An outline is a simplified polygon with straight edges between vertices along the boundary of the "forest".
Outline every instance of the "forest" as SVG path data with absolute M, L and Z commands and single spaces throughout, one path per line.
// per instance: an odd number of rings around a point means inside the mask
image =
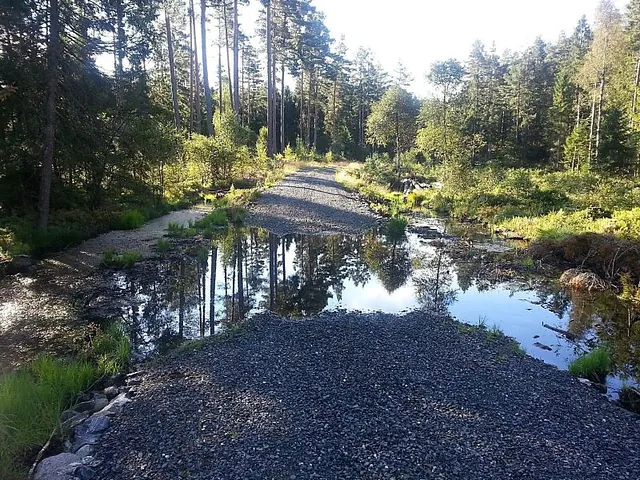
M 526 238 L 589 231 L 635 236 L 640 233 L 640 191 L 635 180 L 639 168 L 640 1 L 632 0 L 623 13 L 607 0 L 600 2 L 593 26 L 583 16 L 572 32 L 564 33 L 552 44 L 539 38 L 525 50 L 498 53 L 495 47 L 474 43 L 467 59 L 442 59 L 425 72 L 434 94 L 420 99 L 410 89 L 411 76 L 400 61 L 394 72 L 385 71 L 369 48 L 348 51 L 344 39 L 333 38 L 313 0 L 276 0 L 251 3 L 245 0 L 159 1 L 101 0 L 97 2 L 22 0 L 3 10 L 0 44 L 0 256 L 47 253 L 112 228 L 134 228 L 146 220 L 228 187 L 263 185 L 286 162 L 349 160 L 359 161 L 341 174 L 343 181 L 392 213 L 410 207 L 499 225 Z M 407 178 L 440 187 L 414 192 L 408 199 L 396 193 Z M 247 8 L 260 8 L 257 24 L 241 23 Z

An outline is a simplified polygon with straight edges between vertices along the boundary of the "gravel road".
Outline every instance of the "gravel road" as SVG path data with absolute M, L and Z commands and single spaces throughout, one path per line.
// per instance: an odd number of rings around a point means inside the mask
M 382 314 L 355 314 L 341 312 L 306 320 L 284 320 L 267 314 L 253 320 L 244 332 L 234 337 L 210 342 L 200 349 L 179 354 L 148 370 L 133 400 L 115 420 L 98 451 L 98 480 L 153 479 L 429 479 L 640 479 L 640 418 L 608 402 L 603 396 L 573 379 L 569 374 L 534 359 L 518 355 L 508 340 L 477 331 L 462 331 L 453 320 L 414 313 L 401 317 Z
M 124 231 L 112 231 L 88 240 L 78 245 L 38 262 L 33 273 L 12 275 L 0 279 L 0 372 L 14 368 L 26 361 L 44 353 L 67 354 L 72 346 L 71 340 L 77 333 L 79 311 L 77 307 L 83 303 L 83 299 L 95 288 L 100 279 L 92 275 L 100 263 L 103 253 L 110 249 L 115 249 L 121 252 L 138 251 L 144 258 L 153 255 L 153 246 L 165 233 L 170 221 L 185 224 L 204 215 L 206 211 L 195 209 L 176 211 L 147 223 L 139 229 Z
M 374 226 L 379 220 L 357 194 L 348 192 L 335 180 L 335 167 L 306 168 L 288 177 L 274 187 L 265 192 L 255 205 L 251 206 L 246 223 L 265 228 L 280 236 L 292 233 L 310 234 L 337 233 L 351 234 L 360 233 L 364 229 Z

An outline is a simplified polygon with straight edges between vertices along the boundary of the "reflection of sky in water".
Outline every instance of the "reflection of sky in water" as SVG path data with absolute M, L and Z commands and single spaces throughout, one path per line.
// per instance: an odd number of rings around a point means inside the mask
M 570 304 L 556 309 L 556 314 L 541 303 L 558 292 L 548 281 L 541 294 L 535 291 L 530 280 L 491 284 L 482 266 L 475 268 L 473 263 L 482 253 L 476 252 L 466 262 L 454 261 L 443 250 L 444 243 L 431 241 L 442 230 L 437 225 L 422 225 L 433 229 L 422 236 L 410 232 L 406 241 L 395 244 L 381 236 L 372 234 L 358 238 L 340 237 L 288 237 L 283 239 L 254 231 L 243 237 L 243 289 L 246 305 L 243 311 L 248 315 L 270 308 L 281 314 L 313 314 L 323 310 L 345 309 L 372 312 L 399 313 L 421 308 L 431 310 L 438 305 L 460 321 L 471 324 L 485 323 L 488 329 L 495 326 L 518 341 L 530 355 L 562 368 L 585 348 L 584 341 L 577 345 L 556 332 L 543 327 L 543 323 L 567 330 L 572 311 Z M 135 305 L 128 309 L 128 321 L 136 327 L 142 342 L 152 344 L 159 335 L 176 334 L 191 338 L 209 334 L 211 313 L 214 307 L 216 330 L 233 318 L 238 319 L 237 262 L 238 242 L 223 240 L 218 245 L 216 262 L 214 302 L 211 301 L 212 257 L 198 267 L 194 258 L 183 260 L 181 267 L 176 260 L 165 262 L 153 278 L 136 280 L 126 276 L 120 278 L 119 285 L 122 290 L 135 293 Z M 406 264 L 398 270 L 389 259 L 396 256 Z M 464 292 L 458 284 L 460 273 L 465 271 Z M 588 327 L 582 336 L 593 336 L 593 331 Z M 612 378 L 611 386 L 619 385 L 620 381 Z M 536 343 L 548 346 L 551 350 L 541 349 Z

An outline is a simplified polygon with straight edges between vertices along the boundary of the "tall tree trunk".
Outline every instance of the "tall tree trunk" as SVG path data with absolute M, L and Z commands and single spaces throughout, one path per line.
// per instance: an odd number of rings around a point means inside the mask
M 200 76 L 198 55 L 198 51 L 196 29 L 196 23 L 194 5 L 193 0 L 190 0 L 190 3 L 192 15 L 192 26 L 194 34 L 193 38 L 195 81 L 194 99 L 195 117 L 195 132 L 200 134 L 202 131 L 202 125 L 200 87 Z
M 207 132 L 209 136 L 214 136 L 213 123 L 213 111 L 212 96 L 209 81 L 208 71 L 207 54 L 206 27 L 206 0 L 201 0 L 201 20 L 202 54 L 203 74 L 206 108 Z
M 234 101 L 234 112 L 237 117 L 240 111 L 239 84 L 239 37 L 238 14 L 238 0 L 234 0 L 233 9 L 233 52 L 234 56 L 233 79 L 234 93 L 233 97 Z
M 218 46 L 218 80 L 219 100 L 218 98 L 219 104 L 219 115 L 221 120 L 224 111 L 223 98 L 222 68 L 221 40 L 219 37 Z M 222 20 L 220 16 L 218 18 L 218 31 L 221 32 L 221 24 Z
M 306 147 L 310 148 L 311 144 L 312 112 L 312 104 L 313 102 L 312 89 L 314 77 L 314 72 L 312 68 L 309 73 L 308 99 L 307 109 L 306 136 Z
M 279 153 L 278 144 L 277 123 L 278 101 L 277 103 L 278 95 L 277 87 L 276 66 L 276 52 L 275 48 L 272 48 L 272 59 L 271 63 L 272 73 L 272 93 L 273 97 L 272 102 L 273 112 L 272 116 L 273 128 L 273 149 L 274 153 Z M 274 30 L 276 25 L 273 25 Z M 273 39 L 273 33 L 272 36 Z
M 267 2 L 266 21 L 266 36 L 267 58 L 267 127 L 268 131 L 267 140 L 267 154 L 270 159 L 275 153 L 274 145 L 275 133 L 273 128 L 275 123 L 273 118 L 275 111 L 273 103 L 273 86 L 274 82 L 272 68 L 272 12 L 271 1 Z
M 117 63 L 116 78 L 121 79 L 123 75 L 123 60 L 125 56 L 124 50 L 125 44 L 124 17 L 124 10 L 122 0 L 117 0 L 116 7 L 116 26 L 117 34 L 116 49 Z
M 603 69 L 601 77 L 599 96 L 598 103 L 598 114 L 596 132 L 594 159 L 596 164 L 598 164 L 600 143 L 601 139 L 602 113 L 606 80 L 606 70 Z
M 189 23 L 189 109 L 188 132 L 188 137 L 191 138 L 192 133 L 194 126 L 194 103 L 193 105 L 194 97 L 194 69 L 193 46 L 194 31 L 192 18 L 194 14 L 190 8 L 188 17 Z
M 636 68 L 634 86 L 633 92 L 632 107 L 632 113 L 630 123 L 632 129 L 634 127 L 635 117 L 637 111 L 638 89 L 640 82 L 640 53 L 638 53 L 638 57 L 636 61 Z
M 299 109 L 300 107 L 299 118 L 299 138 L 300 142 L 304 143 L 304 83 L 304 68 L 302 68 L 300 72 L 300 102 Z
M 244 118 L 245 110 L 244 106 L 246 103 L 246 98 L 245 75 L 245 67 L 244 63 L 245 59 L 245 49 L 243 44 L 241 56 L 240 75 L 241 75 L 240 82 L 241 89 L 240 93 L 240 97 L 239 110 L 241 122 L 244 122 Z M 247 118 L 245 125 L 248 125 L 248 120 Z
M 400 177 L 400 140 L 399 127 L 399 113 L 396 108 L 395 117 L 395 121 L 396 153 L 396 164 L 397 174 L 398 180 Z
M 45 108 L 45 119 L 46 123 L 44 139 L 44 149 L 39 192 L 38 213 L 37 227 L 41 229 L 47 228 L 49 219 L 53 158 L 55 145 L 56 119 L 57 110 L 56 101 L 58 86 L 58 72 L 61 50 L 59 30 L 59 7 L 58 0 L 49 0 L 49 37 L 47 71 L 48 78 L 47 83 L 47 94 Z
M 234 102 L 233 91 L 231 66 L 230 61 L 230 53 L 229 40 L 228 25 L 227 16 L 226 3 L 223 3 L 224 29 L 226 57 L 227 75 L 229 94 L 230 107 L 234 110 Z
M 286 35 L 286 31 L 287 19 L 286 10 L 283 9 L 282 34 L 281 57 L 281 90 L 280 117 L 280 140 L 281 152 L 284 152 L 286 145 L 285 122 L 285 67 Z
M 317 141 L 318 125 L 319 121 L 318 114 L 317 95 L 318 86 L 317 81 L 314 87 L 314 104 L 313 108 L 314 112 L 313 121 L 314 121 L 313 132 L 313 147 L 317 149 Z
M 175 68 L 174 50 L 173 48 L 171 24 L 167 10 L 165 8 L 165 20 L 167 40 L 170 71 L 170 76 L 172 92 L 172 99 L 174 114 L 174 122 L 177 130 L 181 130 L 181 122 L 178 99 L 177 82 Z
M 592 103 L 590 123 L 589 144 L 589 149 L 588 160 L 590 167 L 592 162 L 593 156 L 593 144 L 595 124 L 595 120 L 597 88 L 597 84 L 595 83 L 592 98 Z

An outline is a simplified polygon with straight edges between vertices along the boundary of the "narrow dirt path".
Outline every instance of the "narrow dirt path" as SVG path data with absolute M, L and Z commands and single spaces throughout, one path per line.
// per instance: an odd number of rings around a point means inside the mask
M 292 233 L 310 234 L 337 233 L 354 234 L 375 225 L 379 220 L 357 194 L 346 191 L 335 179 L 335 167 L 324 167 L 322 168 L 306 168 L 288 177 L 276 186 L 268 190 L 250 209 L 248 224 L 265 228 L 280 236 Z
M 177 211 L 149 222 L 139 229 L 126 231 L 113 231 L 96 237 L 39 262 L 33 273 L 13 275 L 0 279 L 0 372 L 14 368 L 26 360 L 43 353 L 67 354 L 72 338 L 78 334 L 78 310 L 75 306 L 81 304 L 96 285 L 97 280 L 92 274 L 99 265 L 104 252 L 112 248 L 121 252 L 138 251 L 144 258 L 153 255 L 153 246 L 165 233 L 170 221 L 185 224 L 202 216 L 205 210 L 199 209 Z

